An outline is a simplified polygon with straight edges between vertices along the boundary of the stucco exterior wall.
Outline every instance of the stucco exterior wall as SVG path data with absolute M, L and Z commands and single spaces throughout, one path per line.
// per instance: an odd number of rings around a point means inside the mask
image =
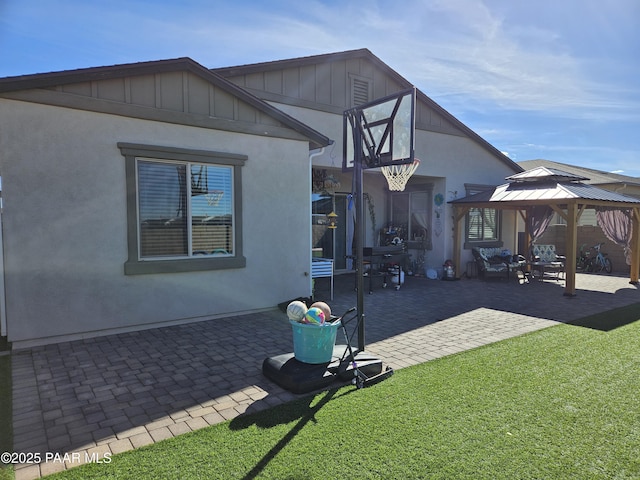
M 505 177 L 515 173 L 503 162 L 469 138 L 417 130 L 415 150 L 422 163 L 414 175 L 430 175 L 442 179 L 438 186 L 439 190 L 433 193 L 443 193 L 446 202 L 466 196 L 465 185 L 471 184 L 496 186 L 505 183 Z M 443 217 L 443 234 L 439 237 L 434 237 L 434 243 L 432 267 L 439 267 L 445 259 L 453 257 L 453 207 L 445 203 Z M 515 249 L 515 216 L 510 212 L 503 212 L 502 237 L 505 248 Z M 463 265 L 456 267 L 463 270 L 465 261 L 472 260 L 471 249 L 463 249 L 461 258 Z M 464 228 L 464 220 L 460 227 Z
M 0 172 L 3 182 L 3 221 L 8 339 L 17 347 L 82 336 L 183 321 L 203 319 L 270 308 L 290 298 L 310 294 L 309 182 L 308 143 L 205 129 L 0 99 Z M 118 141 L 242 154 L 248 157 L 242 172 L 243 220 L 243 248 L 247 268 L 203 272 L 125 276 L 123 266 L 128 257 L 126 209 L 125 161 L 117 146 Z M 288 228 L 281 228 L 285 218 Z

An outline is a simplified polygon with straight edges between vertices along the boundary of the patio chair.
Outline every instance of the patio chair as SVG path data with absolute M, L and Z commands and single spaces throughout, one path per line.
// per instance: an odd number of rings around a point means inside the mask
M 555 279 L 559 281 L 561 273 L 565 277 L 566 272 L 565 269 L 566 257 L 557 254 L 555 245 L 532 245 L 531 260 L 530 264 L 532 273 L 539 273 L 540 279 L 544 279 L 545 274 L 555 274 Z
M 509 279 L 512 272 L 521 271 L 525 264 L 525 257 L 518 255 L 512 256 L 510 252 L 500 247 L 473 247 L 472 253 L 477 265 L 479 274 L 481 278 L 486 279 L 491 276 L 503 277 Z

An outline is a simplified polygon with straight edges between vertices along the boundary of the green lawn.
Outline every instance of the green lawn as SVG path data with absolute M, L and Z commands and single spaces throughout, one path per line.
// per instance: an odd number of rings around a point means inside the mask
M 12 417 L 11 376 L 11 359 L 9 355 L 0 356 L 0 452 L 12 451 Z M 6 480 L 14 478 L 12 468 L 0 464 L 0 480 Z
M 327 391 L 255 414 L 112 457 L 111 464 L 94 464 L 76 468 L 51 477 L 63 479 L 133 478 L 140 479 L 332 479 L 339 478 L 372 479 L 640 479 L 640 321 L 640 303 L 567 325 L 562 325 L 401 370 L 385 381 L 360 391 L 351 386 Z

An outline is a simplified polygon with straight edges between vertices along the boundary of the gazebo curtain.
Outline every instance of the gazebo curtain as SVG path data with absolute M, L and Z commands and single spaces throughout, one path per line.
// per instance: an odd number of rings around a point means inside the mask
M 627 265 L 631 265 L 631 247 L 632 225 L 632 214 L 631 209 L 619 209 L 603 207 L 596 207 L 596 216 L 598 224 L 601 228 L 606 237 L 618 245 L 623 247 Z
M 353 195 L 349 195 L 348 198 L 347 218 L 346 227 L 347 227 L 346 236 L 347 245 L 351 246 L 347 256 L 346 267 L 350 271 L 353 267 L 353 263 L 352 252 L 355 251 L 355 201 Z
M 527 207 L 527 221 L 532 243 L 534 243 L 546 230 L 551 222 L 555 211 L 549 206 L 540 205 L 538 206 Z

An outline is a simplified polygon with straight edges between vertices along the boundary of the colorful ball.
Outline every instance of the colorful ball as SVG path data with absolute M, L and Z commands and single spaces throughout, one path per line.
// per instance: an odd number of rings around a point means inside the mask
M 307 312 L 307 308 L 305 304 L 301 301 L 293 301 L 288 304 L 287 310 L 287 315 L 290 320 L 298 322 L 303 322 L 305 318 Z
M 312 304 L 310 308 L 316 307 L 321 309 L 323 312 L 325 321 L 331 321 L 331 309 L 327 303 L 323 302 L 316 302 Z
M 320 308 L 316 307 L 311 307 L 307 312 L 305 316 L 305 321 L 304 323 L 316 325 L 322 325 L 325 323 L 325 319 L 324 312 Z

